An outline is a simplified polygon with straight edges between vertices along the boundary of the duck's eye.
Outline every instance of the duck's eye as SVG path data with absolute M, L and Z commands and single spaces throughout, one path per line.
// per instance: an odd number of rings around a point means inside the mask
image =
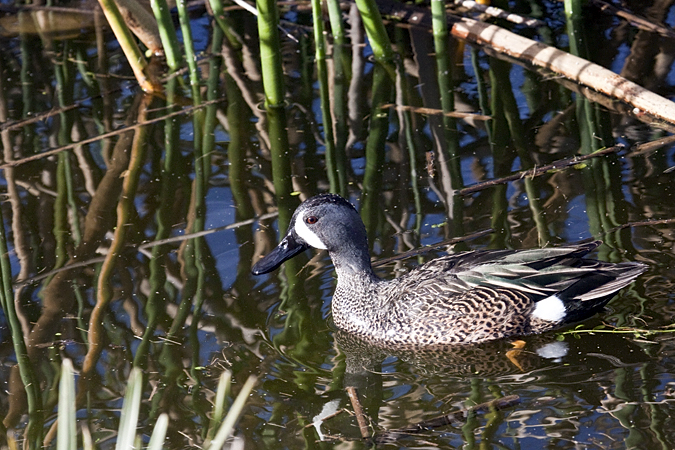
M 305 218 L 305 222 L 308 224 L 314 224 L 318 222 L 318 217 L 314 216 L 309 216 Z

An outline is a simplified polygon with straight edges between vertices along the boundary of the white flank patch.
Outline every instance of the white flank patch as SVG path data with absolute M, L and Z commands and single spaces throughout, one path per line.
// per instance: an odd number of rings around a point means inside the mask
M 297 216 L 294 226 L 296 233 L 306 242 L 311 246 L 315 248 L 322 249 L 328 249 L 325 245 L 317 235 L 313 231 L 312 232 L 304 221 L 304 214 Z
M 565 306 L 561 299 L 555 295 L 553 295 L 536 303 L 536 307 L 532 313 L 532 316 L 546 321 L 557 322 L 562 320 L 566 314 Z

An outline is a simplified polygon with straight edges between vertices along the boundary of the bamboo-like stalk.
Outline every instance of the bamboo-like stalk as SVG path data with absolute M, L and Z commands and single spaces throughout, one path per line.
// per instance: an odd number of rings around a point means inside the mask
M 422 202 L 422 195 L 420 190 L 419 181 L 420 175 L 418 169 L 417 144 L 415 139 L 414 132 L 413 118 L 410 109 L 406 108 L 397 108 L 401 130 L 399 140 L 402 148 L 406 148 L 408 152 L 408 160 L 410 176 L 410 190 L 412 190 L 415 207 L 415 231 L 414 242 L 415 246 L 419 245 L 423 219 Z M 407 81 L 405 70 L 403 63 L 404 57 L 397 58 L 397 105 L 410 105 L 410 87 Z
M 319 92 L 323 124 L 325 151 L 325 159 L 327 174 L 330 185 L 330 191 L 336 193 L 346 191 L 346 184 L 340 182 L 339 178 L 332 120 L 328 80 L 328 72 L 326 60 L 326 46 L 324 38 L 324 31 L 321 4 L 321 0 L 311 0 L 312 12 L 317 77 L 319 85 Z M 342 177 L 344 181 L 344 173 Z
M 219 86 L 222 62 L 221 51 L 224 37 L 224 33 L 222 29 L 216 26 L 213 30 L 211 41 L 211 58 L 209 62 L 209 69 L 207 81 L 206 92 L 207 100 L 210 104 L 204 108 L 204 125 L 202 131 L 202 139 L 201 139 L 203 150 L 202 164 L 204 172 L 204 179 L 205 187 L 208 186 L 211 168 L 211 160 L 215 145 L 215 129 L 217 125 L 216 114 L 219 106 L 214 101 L 221 97 Z
M 174 27 L 172 18 L 166 0 L 151 0 L 150 3 L 156 20 L 158 25 L 161 40 L 168 67 L 173 72 L 177 71 L 180 67 L 182 63 L 182 56 L 180 51 L 180 47 Z
M 5 223 L 11 223 L 15 232 L 20 231 L 15 237 L 14 245 L 21 264 L 21 276 L 28 269 L 25 258 L 26 244 L 16 221 L 22 217 L 18 216 L 19 192 L 15 182 L 16 176 L 14 170 L 4 171 L 4 176 L 7 187 L 7 193 L 12 203 L 13 216 L 11 221 L 5 219 L 0 208 L 0 307 L 5 315 L 17 363 L 10 375 L 10 398 L 8 411 L 4 412 L 6 423 L 13 428 L 26 411 L 26 400 L 29 420 L 26 432 L 27 442 L 34 444 L 41 442 L 43 433 L 42 400 L 40 393 L 40 385 L 30 359 L 22 325 L 22 318 L 16 308 L 20 304 L 12 287 L 12 271 L 5 227 Z M 9 89 L 5 84 L 8 80 L 0 79 L 0 121 L 4 122 L 10 119 L 6 93 Z M 4 161 L 12 160 L 14 156 L 14 147 L 9 130 L 3 130 L 0 134 Z M 22 78 L 29 73 L 28 62 L 23 60 Z M 31 85 L 23 86 L 25 98 Z M 12 383 L 12 378 L 17 378 L 16 370 L 21 381 Z M 0 71 L 4 73 L 4 64 L 0 63 Z M 22 389 L 26 396 L 24 400 Z
M 185 0 L 177 0 L 176 4 L 183 40 L 183 49 L 185 53 L 185 57 L 188 67 L 188 71 L 192 95 L 193 105 L 198 105 L 202 103 L 201 99 L 199 78 L 199 74 L 197 66 L 196 56 L 194 50 L 190 21 Z M 199 130 L 195 129 L 194 134 L 196 137 L 201 131 L 201 127 Z
M 13 299 L 11 267 L 4 224 L 5 222 L 0 209 L 0 304 L 5 315 L 10 329 L 11 338 L 22 382 L 26 391 L 28 405 L 29 421 L 27 433 L 29 442 L 42 442 L 42 403 L 39 391 L 40 386 L 33 370 L 28 354 L 22 330 Z
M 273 181 L 277 203 L 279 210 L 279 232 L 284 233 L 290 223 L 291 217 L 293 212 L 299 203 L 297 197 L 292 195 L 293 189 L 292 181 L 291 158 L 288 149 L 287 120 L 284 108 L 268 108 L 268 119 L 269 135 L 272 146 L 272 167 Z
M 194 283 L 195 291 L 190 295 L 184 291 L 183 296 L 192 298 L 192 319 L 188 334 L 193 354 L 192 363 L 190 370 L 191 376 L 198 382 L 191 395 L 197 398 L 200 390 L 202 370 L 196 367 L 198 363 L 200 346 L 198 334 L 202 312 L 202 308 L 206 295 L 207 270 L 211 259 L 204 238 L 191 239 L 193 253 L 188 252 L 184 254 L 185 273 L 187 277 L 196 275 Z M 195 150 L 195 175 L 188 227 L 193 233 L 205 230 L 206 212 L 206 199 L 210 169 L 210 161 L 215 145 L 216 109 L 218 105 L 212 104 L 205 110 L 201 153 Z M 213 100 L 218 97 L 218 85 L 220 73 L 221 59 L 219 55 L 222 45 L 224 33 L 218 26 L 213 29 L 212 44 L 212 52 L 213 56 L 209 64 L 209 75 L 207 81 L 207 100 Z M 200 412 L 204 421 L 208 420 L 204 412 Z M 193 284 L 192 280 L 186 280 L 185 285 Z
M 390 64 L 394 56 L 392 47 L 376 2 L 375 0 L 356 0 L 356 4 L 359 10 L 373 53 L 375 60 L 386 65 Z
M 280 40 L 278 31 L 279 17 L 276 2 L 272 0 L 257 0 L 259 40 L 261 64 L 271 150 L 273 181 L 279 209 L 279 232 L 284 232 L 288 226 L 293 211 L 298 203 L 297 198 L 291 196 L 293 189 L 287 129 L 285 106 L 283 75 Z
M 223 7 L 223 2 L 220 0 L 209 0 L 209 4 L 213 12 L 213 17 L 218 25 L 225 34 L 231 46 L 241 47 L 240 38 L 232 31 L 233 25 L 232 20 L 229 16 L 225 14 Z
M 265 107 L 269 110 L 271 108 L 281 108 L 285 106 L 281 45 L 278 31 L 279 17 L 276 1 L 272 0 L 257 0 L 256 4 L 258 12 L 258 28 L 260 44 L 260 57 L 265 98 Z
M 500 60 L 492 59 L 491 70 L 492 91 L 494 96 L 498 96 L 501 109 L 495 120 L 504 120 L 510 137 L 524 169 L 531 169 L 534 165 L 531 157 L 527 150 L 527 146 L 524 139 L 525 135 L 518 108 L 510 81 L 510 64 Z M 535 222 L 540 246 L 545 246 L 551 239 L 540 203 L 539 192 L 534 180 L 527 178 L 523 180 L 528 200 L 528 204 Z
M 459 189 L 463 188 L 463 183 L 458 154 L 459 144 L 455 120 L 447 113 L 454 112 L 454 96 L 452 78 L 452 71 L 448 41 L 447 17 L 444 0 L 431 0 L 432 28 L 434 39 L 434 46 L 438 84 L 440 93 L 441 105 L 444 114 L 443 119 L 444 131 L 447 153 L 446 159 L 450 170 L 452 189 Z
M 146 368 L 148 362 L 147 355 L 149 351 L 151 340 L 159 323 L 168 296 L 165 288 L 166 276 L 165 259 L 169 251 L 168 247 L 159 245 L 152 248 L 152 256 L 149 262 L 149 277 L 150 285 L 149 294 L 145 306 L 145 312 L 147 319 L 147 324 L 140 343 L 134 356 L 134 367 Z M 178 177 L 178 155 L 180 150 L 177 145 L 179 136 L 179 126 L 173 118 L 167 118 L 164 124 L 164 157 L 161 174 L 161 182 L 159 207 L 156 214 L 157 231 L 154 240 L 161 240 L 169 237 L 172 229 L 171 212 L 172 204 L 176 194 L 176 181 Z M 167 105 L 175 107 L 175 100 L 177 79 L 172 77 L 167 84 L 165 89 Z
M 388 114 L 377 111 L 381 106 L 390 100 L 392 89 L 388 71 L 383 65 L 377 64 L 374 68 L 373 78 L 372 111 L 369 129 L 370 130 L 366 144 L 366 165 L 364 173 L 361 207 L 361 216 L 366 227 L 369 245 L 372 251 L 378 220 L 378 213 L 381 208 L 379 197 L 382 188 L 381 183 L 383 166 L 385 158 L 385 145 L 389 127 Z
M 333 124 L 335 140 L 335 163 L 338 179 L 338 193 L 344 197 L 348 196 L 348 174 L 347 170 L 348 164 L 346 152 L 348 133 L 348 127 L 346 93 L 350 63 L 346 50 L 346 39 L 344 25 L 342 19 L 342 13 L 339 2 L 334 0 L 327 1 L 329 17 L 333 39 L 332 55 L 333 79 Z
M 614 228 L 626 218 L 616 218 L 617 204 L 621 205 L 623 198 L 621 190 L 613 187 L 617 175 L 611 175 L 614 171 L 611 166 L 616 166 L 616 161 L 612 164 L 606 160 L 591 160 L 583 171 L 583 177 L 586 194 L 585 198 L 590 230 L 593 235 L 604 235 L 605 245 L 601 246 L 598 253 L 600 258 L 604 260 L 610 260 L 609 252 L 620 244 L 620 235 L 612 233 L 602 233 Z M 611 133 L 611 125 L 606 113 L 599 110 L 598 106 L 582 96 L 578 96 L 576 100 L 576 112 L 581 146 L 580 151 L 582 155 L 588 155 L 605 146 L 613 144 L 613 137 Z M 589 58 L 590 52 L 588 45 L 590 39 L 584 26 L 582 12 L 582 3 L 578 0 L 566 0 L 564 4 L 571 53 L 578 57 Z M 618 174 L 620 186 L 620 173 Z
M 133 71 L 137 81 L 142 89 L 147 93 L 161 92 L 161 87 L 155 82 L 149 78 L 145 72 L 147 66 L 147 62 L 142 52 L 141 52 L 117 7 L 114 0 L 99 0 L 99 2 L 108 22 L 114 33 Z
M 464 186 L 461 170 L 461 161 L 459 155 L 459 138 L 456 122 L 448 113 L 455 111 L 450 50 L 448 44 L 448 38 L 447 15 L 445 9 L 445 2 L 441 0 L 431 0 L 432 25 L 438 85 L 440 93 L 441 105 L 443 112 L 444 145 L 439 145 L 439 164 L 448 168 L 441 167 L 441 172 L 445 179 L 446 170 L 450 178 L 449 185 L 451 192 L 448 198 L 448 206 L 449 219 L 452 224 L 451 235 L 456 236 L 463 235 L 463 200 L 453 193 Z

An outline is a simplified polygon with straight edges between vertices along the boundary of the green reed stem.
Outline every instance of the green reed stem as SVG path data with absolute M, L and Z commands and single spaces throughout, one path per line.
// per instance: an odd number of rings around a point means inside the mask
M 70 229 L 72 233 L 72 239 L 77 247 L 82 241 L 82 230 L 80 226 L 80 220 L 77 213 L 78 209 L 72 170 L 70 166 L 70 152 L 64 152 L 67 158 L 64 158 L 63 165 L 64 175 L 66 182 L 66 189 L 68 197 L 68 208 L 70 215 Z M 62 162 L 60 158 L 58 162 Z
M 131 32 L 126 25 L 122 16 L 113 0 L 99 0 L 99 2 L 108 22 L 124 53 L 128 62 L 130 65 L 139 84 L 144 91 L 151 92 L 155 90 L 151 84 L 146 78 L 144 71 L 147 65 L 146 59 L 137 44 Z
M 233 25 L 232 20 L 229 16 L 225 14 L 223 7 L 223 2 L 220 0 L 208 0 L 213 12 L 213 16 L 216 21 L 218 25 L 225 34 L 232 47 L 242 48 L 238 38 L 232 31 Z
M 22 117 L 28 117 L 33 111 L 35 100 L 35 93 L 34 89 L 35 78 L 32 72 L 32 60 L 31 55 L 35 52 L 39 52 L 31 47 L 34 45 L 34 39 L 30 38 L 22 33 L 20 36 L 20 55 L 21 69 L 20 73 L 22 93 Z M 25 133 L 33 133 L 33 127 L 22 127 Z M 30 138 L 25 142 L 33 142 Z M 30 148 L 28 145 L 26 148 Z
M 245 119 L 246 115 L 245 101 L 237 84 L 231 76 L 225 73 L 225 92 L 228 99 L 227 109 L 229 141 L 227 152 L 229 164 L 228 169 L 228 177 L 230 181 L 230 187 L 236 208 L 236 220 L 239 221 L 251 218 L 255 216 L 248 190 L 247 149 L 246 144 L 251 141 L 247 132 L 248 120 Z M 251 270 L 247 269 L 247 273 Z
M 68 215 L 67 198 L 66 177 L 64 168 L 68 161 L 68 156 L 67 152 L 62 152 L 58 157 L 58 161 L 56 171 L 56 196 L 54 200 L 54 207 L 53 215 L 54 219 L 53 228 L 55 243 L 55 260 L 54 269 L 59 268 L 66 264 L 69 258 L 68 251 Z
M 12 342 L 19 369 L 20 377 L 26 391 L 29 417 L 29 422 L 27 431 L 28 442 L 35 444 L 42 441 L 42 403 L 39 390 L 40 386 L 33 370 L 28 354 L 18 314 L 15 308 L 14 295 L 12 285 L 11 262 L 10 263 L 2 208 L 0 211 L 0 302 L 10 329 Z
M 68 213 L 70 225 L 70 233 L 75 244 L 79 245 L 82 239 L 82 234 L 80 222 L 78 215 L 78 203 L 76 198 L 74 182 L 70 160 L 70 152 L 65 152 L 63 155 L 59 154 L 59 168 L 62 180 L 66 191 L 65 194 L 68 205 Z M 64 57 L 62 64 L 58 64 L 54 66 L 55 75 L 59 104 L 63 108 L 72 104 L 73 98 L 73 86 L 75 77 L 73 72 L 71 63 Z M 74 120 L 72 110 L 59 113 L 60 123 L 58 139 L 60 145 L 70 144 L 72 141 L 70 134 L 72 130 Z M 68 46 L 64 44 L 63 52 L 65 57 L 68 53 Z M 63 233 L 68 233 L 64 223 Z
M 451 63 L 450 59 L 451 55 L 448 42 L 447 15 L 445 9 L 445 2 L 441 0 L 431 0 L 432 25 L 437 72 L 437 76 L 441 100 L 441 105 L 444 113 L 443 118 L 445 140 L 447 145 L 447 151 L 446 160 L 449 165 L 451 177 L 451 184 L 453 189 L 461 189 L 464 185 L 461 172 L 459 153 L 458 133 L 455 119 L 446 114 L 454 111 L 454 98 Z
M 203 372 L 195 366 L 199 360 L 200 344 L 198 334 L 204 300 L 206 295 L 207 271 L 206 266 L 211 259 L 204 238 L 193 239 L 194 261 L 185 258 L 186 268 L 186 273 L 196 273 L 196 287 L 193 300 L 192 321 L 188 334 L 193 354 L 191 372 L 191 376 L 198 382 L 192 393 L 194 398 L 198 398 L 201 391 L 199 381 Z M 193 193 L 194 211 L 192 232 L 202 231 L 205 227 L 206 213 L 206 199 L 210 169 L 210 161 L 215 145 L 215 130 L 217 123 L 216 116 L 217 104 L 207 106 L 204 116 L 204 124 L 202 141 L 201 154 L 196 151 L 195 176 Z M 207 100 L 215 100 L 219 95 L 218 85 L 219 86 L 221 62 L 219 55 L 222 47 L 224 32 L 219 27 L 215 27 L 212 36 L 212 57 L 209 64 L 209 75 L 207 81 Z M 203 420 L 207 420 L 204 412 L 200 408 L 199 413 Z
M 363 196 L 361 204 L 361 213 L 368 235 L 368 244 L 372 247 L 376 230 L 378 214 L 381 208 L 379 201 L 379 194 L 382 189 L 381 183 L 383 166 L 385 159 L 385 146 L 389 128 L 388 111 L 380 107 L 391 100 L 392 85 L 388 70 L 382 65 L 376 63 L 373 74 L 373 89 L 371 111 L 370 130 L 366 144 L 366 164 L 363 183 Z
M 351 65 L 346 50 L 346 43 L 345 32 L 339 1 L 329 0 L 327 4 L 333 39 L 333 69 L 334 73 L 333 88 L 333 122 L 335 133 L 335 162 L 338 179 L 338 190 L 334 191 L 343 196 L 348 196 L 348 174 L 347 170 L 348 164 L 346 152 L 346 145 L 348 137 L 348 116 L 346 103 L 348 76 Z
M 183 47 L 185 54 L 185 58 L 187 63 L 193 101 L 194 106 L 202 103 L 200 91 L 199 76 L 196 57 L 194 49 L 189 17 L 185 0 L 177 0 L 176 5 L 183 38 Z M 193 131 L 196 137 L 201 131 L 201 127 Z M 194 118 L 202 117 L 196 112 Z
M 404 110 L 399 114 L 403 118 L 401 125 L 403 133 L 403 137 L 408 153 L 411 189 L 413 194 L 415 207 L 415 243 L 419 246 L 423 218 L 422 203 L 421 199 L 422 195 L 420 190 L 419 179 L 417 149 L 417 145 L 415 139 L 415 132 L 413 128 L 413 119 L 409 110 Z M 403 63 L 404 59 L 401 54 L 396 63 L 400 94 L 402 97 L 402 104 L 407 105 L 411 104 L 410 94 L 411 90 L 408 82 Z
M 610 230 L 618 224 L 613 213 L 615 203 L 620 203 L 622 196 L 621 189 L 613 189 L 611 171 L 608 161 L 603 160 L 589 162 L 589 166 L 583 170 L 583 178 L 586 192 L 585 199 L 590 231 L 594 235 L 599 235 L 605 230 Z M 601 111 L 597 106 L 582 96 L 577 96 L 576 105 L 576 112 L 579 135 L 581 144 L 580 153 L 584 155 L 613 144 L 613 138 L 608 115 Z M 566 0 L 564 3 L 571 54 L 588 59 L 592 58 L 589 48 L 590 41 L 582 13 L 582 2 L 578 0 Z M 606 259 L 610 247 L 617 244 L 612 242 L 614 235 L 605 235 L 604 239 L 607 245 L 601 246 L 599 253 L 600 259 Z
M 493 59 L 491 66 L 496 76 L 494 78 L 495 84 L 492 85 L 493 92 L 500 98 L 502 110 L 500 116 L 506 121 L 511 139 L 519 157 L 523 169 L 529 169 L 534 167 L 534 163 L 528 151 L 525 141 L 525 133 L 519 111 L 510 80 L 510 64 L 505 62 Z M 528 204 L 535 222 L 537 230 L 539 245 L 544 246 L 549 242 L 551 238 L 541 205 L 539 191 L 536 181 L 526 177 L 524 181 L 525 190 L 528 198 Z
M 222 62 L 221 52 L 224 37 L 224 33 L 222 29 L 214 26 L 212 35 L 211 56 L 207 81 L 207 101 L 213 101 L 220 97 L 220 77 Z M 217 124 L 217 115 L 218 105 L 214 103 L 206 107 L 204 113 L 204 128 L 202 131 L 202 139 L 203 153 L 202 164 L 204 171 L 204 180 L 205 186 L 208 186 L 208 180 L 210 176 L 211 166 L 211 157 L 213 153 L 215 145 L 215 131 Z
M 336 165 L 336 154 L 331 112 L 327 65 L 326 60 L 326 47 L 324 37 L 324 30 L 321 5 L 321 0 L 311 0 L 312 9 L 313 27 L 315 45 L 316 67 L 319 88 L 323 125 L 325 148 L 325 157 L 327 173 L 330 184 L 330 191 L 336 193 L 342 191 L 342 188 L 347 186 L 341 186 L 338 179 L 338 169 Z
M 356 4 L 359 11 L 376 61 L 387 64 L 391 62 L 394 56 L 393 50 L 381 16 L 375 0 L 356 0 Z
M 279 17 L 276 2 L 272 0 L 257 0 L 258 24 L 261 64 L 265 97 L 265 107 L 267 112 L 271 151 L 273 182 L 279 210 L 279 226 L 280 232 L 285 231 L 289 224 L 292 212 L 298 204 L 297 198 L 291 196 L 292 186 L 291 158 L 289 151 L 285 107 L 283 74 L 280 39 L 278 31 Z
M 165 286 L 166 280 L 166 257 L 170 249 L 162 244 L 153 247 L 149 265 L 149 278 L 150 286 L 149 293 L 144 309 L 147 319 L 146 327 L 141 341 L 134 356 L 134 367 L 146 368 L 148 363 L 147 355 L 156 329 L 160 321 L 168 296 Z M 178 155 L 180 150 L 177 145 L 179 141 L 179 124 L 172 118 L 167 118 L 164 123 L 164 158 L 161 173 L 160 201 L 156 216 L 157 229 L 155 240 L 167 239 L 171 234 L 172 228 L 171 212 L 176 193 L 176 181 L 179 177 L 178 170 Z M 167 111 L 177 109 L 175 98 L 178 78 L 170 78 L 165 88 Z
M 431 0 L 432 26 L 434 41 L 437 77 L 441 101 L 441 106 L 444 113 L 449 113 L 454 111 L 454 95 L 452 73 L 451 53 L 448 43 L 447 15 L 445 9 L 445 2 L 441 0 Z M 464 184 L 461 169 L 461 162 L 459 154 L 459 136 L 455 119 L 447 114 L 443 114 L 443 123 L 445 146 L 441 145 L 438 151 L 442 153 L 439 159 L 439 164 L 445 164 L 450 177 L 450 186 L 453 191 L 462 188 Z M 452 229 L 452 233 L 456 236 L 463 235 L 463 215 L 464 203 L 460 196 L 453 196 L 447 201 L 453 204 L 448 206 Z
M 158 26 L 160 37 L 169 69 L 173 72 L 177 71 L 180 67 L 182 63 L 182 56 L 180 50 L 180 45 L 175 30 L 169 7 L 166 0 L 151 0 L 151 6 Z
M 489 96 L 486 84 L 483 77 L 483 71 L 480 66 L 479 57 L 479 49 L 471 47 L 471 62 L 476 81 L 479 104 L 481 113 L 485 115 L 491 115 L 491 110 L 489 102 L 490 97 Z M 493 146 L 492 135 L 492 128 L 490 125 L 490 121 L 486 121 L 486 132 L 490 146 Z
M 499 62 L 490 57 L 489 77 L 492 95 L 490 99 L 489 113 L 492 117 L 490 124 L 490 142 L 493 158 L 494 173 L 497 178 L 509 174 L 514 158 L 513 152 L 509 151 L 510 147 L 510 139 L 508 126 L 504 115 L 501 95 L 497 95 L 499 82 Z M 504 248 L 507 237 L 511 234 L 507 218 L 508 214 L 507 185 L 500 185 L 493 188 L 493 197 L 491 227 L 496 231 L 491 238 L 491 247 L 496 248 Z
M 283 107 L 272 108 L 268 107 L 268 113 L 267 111 L 269 135 L 272 148 L 272 167 L 273 181 L 279 212 L 279 216 L 278 220 L 280 233 L 284 233 L 287 229 L 291 219 L 292 213 L 299 203 L 297 197 L 291 195 L 293 188 L 292 181 L 291 156 L 288 151 L 289 147 L 288 142 L 286 113 Z
M 79 44 L 75 50 L 76 52 L 76 64 L 78 72 L 82 80 L 88 87 L 92 89 L 96 92 L 98 92 L 98 87 L 96 82 L 89 68 L 88 62 L 88 58 L 86 53 L 86 49 Z
M 258 12 L 258 26 L 260 45 L 260 54 L 263 84 L 265 95 L 265 105 L 268 111 L 270 107 L 281 107 L 285 104 L 281 45 L 278 31 L 279 17 L 276 1 L 272 0 L 257 0 L 256 4 Z

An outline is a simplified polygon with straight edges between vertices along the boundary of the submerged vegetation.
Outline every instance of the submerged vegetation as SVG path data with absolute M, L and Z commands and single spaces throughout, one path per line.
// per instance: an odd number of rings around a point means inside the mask
M 539 436 L 554 434 L 563 447 L 585 443 L 589 428 L 602 449 L 614 438 L 651 448 L 674 448 L 672 339 L 675 198 L 674 105 L 665 97 L 673 93 L 672 2 L 515 1 L 509 11 L 463 2 L 404 3 L 384 0 L 230 3 L 102 0 L 97 4 L 2 4 L 0 62 L 0 135 L 3 149 L 0 236 L 2 371 L 0 447 L 102 448 L 135 446 L 220 448 L 231 433 L 246 447 L 291 448 L 382 435 L 399 445 L 476 446 L 485 442 L 515 448 L 540 445 Z M 608 261 L 636 260 L 650 265 L 650 272 L 614 301 L 601 319 L 553 336 L 431 353 L 386 355 L 332 329 L 326 313 L 333 281 L 324 256 L 287 261 L 279 275 L 258 281 L 249 275 L 252 264 L 275 245 L 300 200 L 322 191 L 337 192 L 356 203 L 367 229 L 370 249 L 394 275 L 442 249 L 538 247 L 592 238 L 604 240 L 596 258 Z M 472 413 L 448 431 L 421 436 L 412 424 L 427 424 L 452 402 L 489 406 L 493 400 L 518 398 L 527 406 L 521 411 L 509 401 L 479 417 Z M 344 386 L 364 391 L 359 423 L 337 412 L 347 398 Z M 226 415 L 231 382 L 240 393 Z

